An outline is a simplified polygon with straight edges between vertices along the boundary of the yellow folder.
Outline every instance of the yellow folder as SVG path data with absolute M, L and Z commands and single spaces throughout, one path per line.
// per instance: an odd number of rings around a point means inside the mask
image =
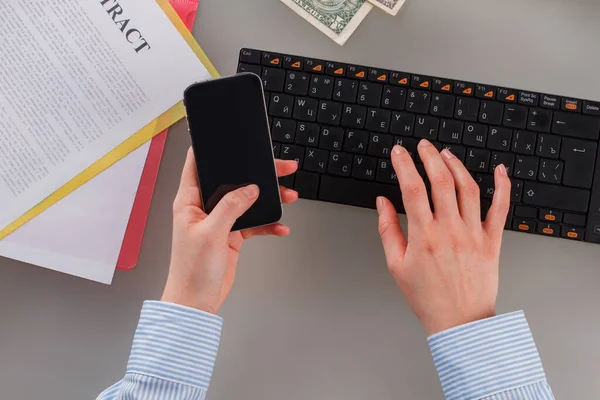
M 99 174 L 155 136 L 184 117 L 186 113 L 182 102 L 180 102 L 125 141 L 63 186 L 5 228 L 0 231 L 0 240 L 4 238 L 19 228 Z M 217 71 L 178 15 L 167 0 L 156 0 L 165 13 L 213 77 L 220 76 Z

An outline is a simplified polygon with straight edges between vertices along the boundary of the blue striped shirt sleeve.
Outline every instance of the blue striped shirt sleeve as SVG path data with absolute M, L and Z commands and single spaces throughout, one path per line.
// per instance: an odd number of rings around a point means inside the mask
M 543 369 L 541 360 L 524 313 L 520 311 L 470 323 L 444 331 L 427 338 L 428 342 L 441 383 L 446 400 L 546 400 L 554 398 Z
M 163 302 L 146 301 L 141 313 L 124 379 L 107 389 L 99 396 L 97 400 L 134 400 L 138 399 L 153 400 L 163 399 L 184 400 L 204 400 L 212 374 L 222 330 L 222 319 L 217 316 L 187 307 Z

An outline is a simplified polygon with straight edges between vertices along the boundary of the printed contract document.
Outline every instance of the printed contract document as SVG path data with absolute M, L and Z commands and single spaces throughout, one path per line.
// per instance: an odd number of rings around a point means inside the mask
M 8 225 L 181 100 L 185 88 L 190 84 L 207 78 L 206 69 L 159 6 L 152 0 L 1 0 L 0 5 L 0 151 L 0 230 Z

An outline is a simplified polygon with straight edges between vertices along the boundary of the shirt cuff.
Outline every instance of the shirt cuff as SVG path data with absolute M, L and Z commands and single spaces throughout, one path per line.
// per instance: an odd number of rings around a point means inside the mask
M 447 400 L 462 399 L 476 399 L 546 380 L 542 364 L 523 310 L 471 323 L 443 331 L 428 338 L 429 347 Z
M 134 339 L 132 349 L 127 368 L 127 373 L 146 375 L 207 390 L 212 374 L 221 336 L 223 320 L 219 317 L 199 310 L 165 302 L 151 301 L 145 301 L 143 307 Z

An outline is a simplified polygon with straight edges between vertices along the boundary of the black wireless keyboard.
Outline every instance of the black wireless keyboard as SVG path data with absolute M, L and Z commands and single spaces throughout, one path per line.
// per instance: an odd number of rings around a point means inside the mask
M 600 103 L 565 97 L 407 73 L 250 49 L 241 49 L 237 72 L 253 72 L 263 79 L 275 157 L 298 160 L 300 169 L 294 176 L 282 179 L 282 184 L 298 191 L 301 198 L 373 208 L 379 195 L 387 196 L 400 212 L 404 212 L 397 180 L 390 161 L 390 151 L 394 144 L 401 144 L 412 154 L 424 179 L 426 175 L 416 150 L 419 139 L 429 139 L 438 149 L 447 148 L 463 161 L 481 188 L 482 219 L 487 215 L 494 192 L 493 170 L 500 163 L 505 165 L 513 183 L 512 204 L 506 229 L 596 243 L 600 243 L 600 155 L 598 151 L 600 132 Z

